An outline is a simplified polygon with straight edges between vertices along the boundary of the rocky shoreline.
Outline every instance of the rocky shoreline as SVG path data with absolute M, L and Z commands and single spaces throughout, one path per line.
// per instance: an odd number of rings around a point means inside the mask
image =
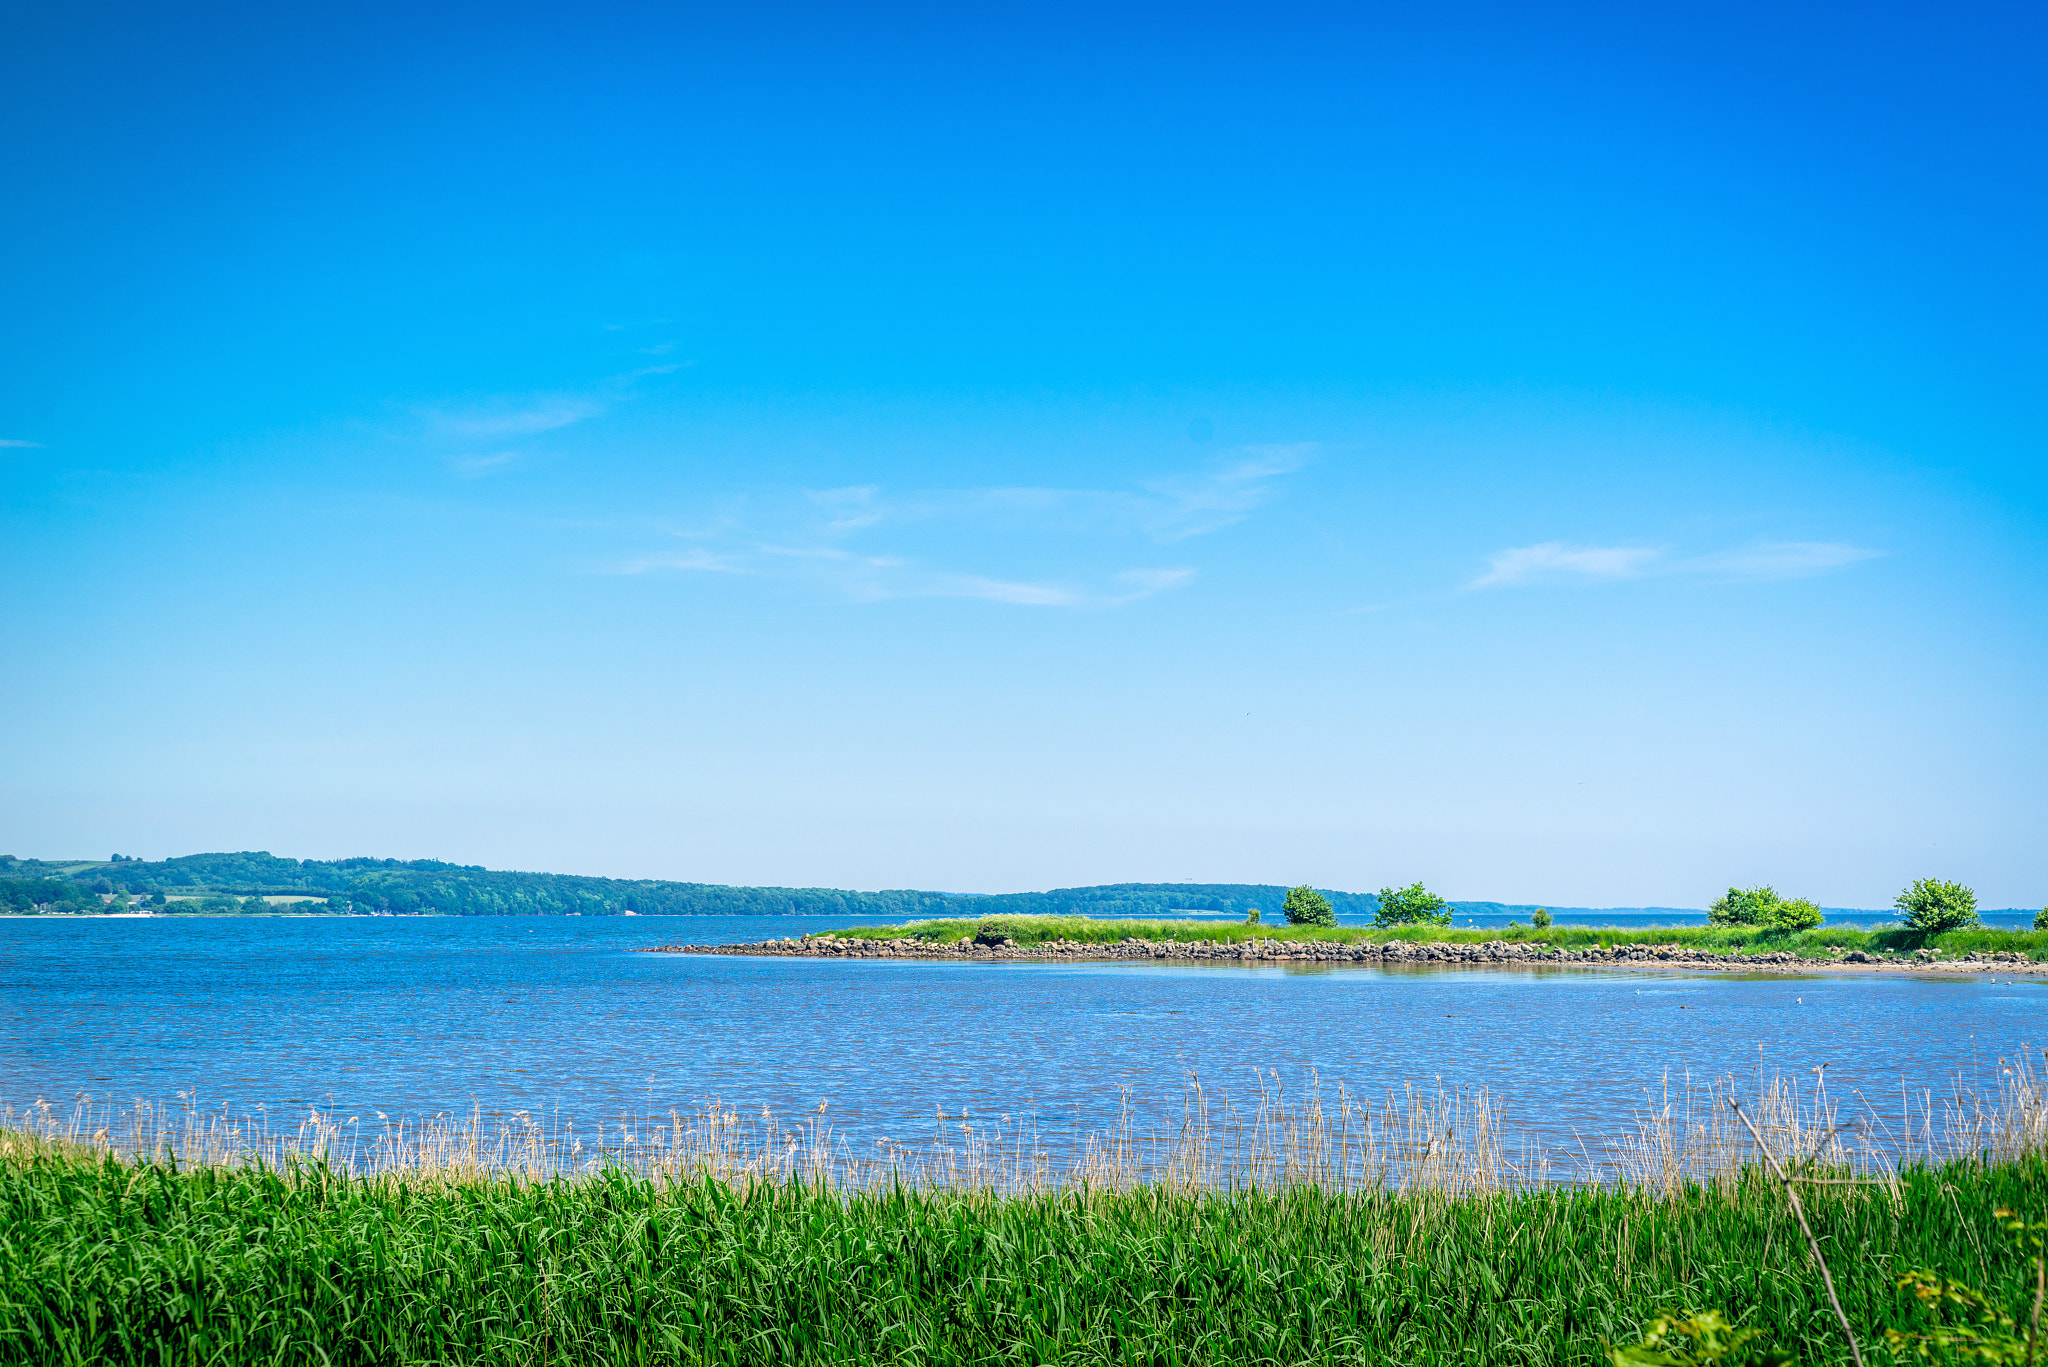
M 953 961 L 1116 961 L 1287 964 L 1473 965 L 1490 964 L 1669 967 L 1775 972 L 1914 972 L 2048 974 L 2048 963 L 2037 963 L 2016 952 L 1974 953 L 1947 960 L 1931 949 L 1897 957 L 1852 950 L 1828 959 L 1806 959 L 1787 951 L 1724 954 L 1680 945 L 1625 944 L 1580 950 L 1517 942 L 1451 943 L 1401 941 L 1351 944 L 1263 940 L 1232 944 L 1202 941 L 1152 941 L 1133 938 L 1109 943 L 1053 941 L 1027 946 L 1010 941 L 983 943 L 967 940 L 942 945 L 926 941 L 828 936 L 807 936 L 741 944 L 656 946 L 646 952 L 746 956 L 901 959 Z

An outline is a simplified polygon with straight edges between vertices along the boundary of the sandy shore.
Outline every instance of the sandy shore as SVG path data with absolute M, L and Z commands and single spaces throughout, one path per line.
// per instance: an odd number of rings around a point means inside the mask
M 2048 963 L 2035 963 L 2018 954 L 1980 954 L 1947 961 L 1929 954 L 1882 956 L 1854 950 L 1831 959 L 1806 959 L 1785 951 L 1725 955 L 1683 946 L 1635 944 L 1582 950 L 1504 941 L 1473 944 L 1396 942 L 1373 944 L 1266 941 L 1230 944 L 1129 939 L 1108 944 L 1055 941 L 1035 945 L 958 943 L 943 945 L 897 939 L 809 936 L 742 944 L 657 946 L 646 952 L 748 956 L 905 959 L 952 961 L 1122 961 L 1284 964 L 1469 965 L 1491 964 L 1656 967 L 1743 972 L 2048 975 Z

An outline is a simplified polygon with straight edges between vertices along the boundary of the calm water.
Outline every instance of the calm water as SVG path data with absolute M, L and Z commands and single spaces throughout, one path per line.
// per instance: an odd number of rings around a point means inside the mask
M 1020 965 L 711 958 L 633 953 L 651 943 L 748 940 L 829 927 L 799 918 L 574 918 L 69 920 L 0 918 L 0 1103 L 98 1098 L 169 1100 L 189 1090 L 213 1105 L 291 1113 L 309 1104 L 411 1116 L 471 1107 L 559 1112 L 578 1124 L 719 1101 L 793 1115 L 827 1102 L 836 1128 L 852 1141 L 929 1134 L 934 1110 L 1035 1116 L 1050 1137 L 1097 1128 L 1113 1116 L 1123 1086 L 1157 1116 L 1171 1112 L 1185 1072 L 1241 1097 L 1261 1069 L 1293 1086 L 1311 1071 L 1373 1093 L 1404 1084 L 1483 1085 L 1508 1099 L 1510 1121 L 1552 1137 L 1613 1131 L 1668 1071 L 1753 1077 L 1759 1062 L 1791 1073 L 1825 1062 L 1837 1097 L 1857 1088 L 1896 1100 L 1900 1082 L 1942 1088 L 1961 1073 L 1988 1084 L 2021 1043 L 2048 1044 L 2048 982 L 1960 978 L 1762 977 L 1580 969 L 1460 971 L 1140 965 Z

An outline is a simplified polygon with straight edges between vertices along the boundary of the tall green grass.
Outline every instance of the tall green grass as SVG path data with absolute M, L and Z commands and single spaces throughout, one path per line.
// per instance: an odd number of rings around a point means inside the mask
M 1808 1180 L 1805 1204 L 1861 1343 L 1933 1326 L 1898 1274 L 1920 1268 L 2016 1304 L 2030 1268 L 1995 1226 L 1996 1208 L 2048 1213 L 2048 1105 L 2025 1051 L 2002 1061 L 1996 1096 L 1907 1099 L 1891 1121 L 1873 1111 L 1845 1123 L 1821 1078 L 1684 1092 L 1637 1120 L 1586 1185 L 1561 1186 L 1513 1158 L 1484 1096 L 1406 1092 L 1382 1105 L 1262 1093 L 1234 1116 L 1194 1084 L 1179 1133 L 1143 1137 L 1126 1126 L 1100 1136 L 1063 1171 L 947 1131 L 922 1151 L 842 1164 L 821 1119 L 751 1128 L 728 1110 L 639 1122 L 590 1148 L 529 1116 L 493 1132 L 480 1116 L 357 1140 L 352 1117 L 319 1115 L 282 1134 L 195 1109 L 7 1113 L 0 1134 L 0 1363 L 252 1364 L 257 1363 L 1572 1363 L 1597 1361 L 1603 1342 L 1631 1343 L 1655 1316 L 1709 1309 L 1761 1327 L 1808 1362 L 1843 1361 L 1845 1346 L 1781 1187 L 1761 1173 L 1758 1146 Z
M 1660 1312 L 1713 1307 L 1759 1326 L 1810 1364 L 1847 1360 L 1804 1243 L 1775 1184 L 1756 1178 L 1658 1196 L 1630 1190 L 1528 1191 L 1452 1199 L 1433 1193 L 1336 1193 L 1312 1186 L 1221 1194 L 1162 1188 L 1014 1196 L 902 1188 L 850 1193 L 801 1184 L 665 1183 L 614 1169 L 576 1180 L 357 1178 L 318 1164 L 194 1168 L 18 1150 L 0 1159 L 0 1363 L 252 1364 L 256 1363 L 1181 1364 L 1207 1363 L 1516 1364 L 1593 1362 Z M 1909 1169 L 1896 1187 L 1812 1186 L 1806 1204 L 1851 1320 L 1868 1346 L 1887 1328 L 1924 1328 L 1927 1315 L 1895 1283 L 1905 1268 L 1929 1268 L 2019 1304 L 2032 1269 L 1995 1231 L 1994 1207 L 2048 1211 L 2048 1165 L 2039 1158 Z
M 2048 932 L 1981 928 L 1932 934 L 1899 928 L 1824 927 L 1804 932 L 1772 932 L 1753 927 L 1671 927 L 1632 929 L 1557 926 L 1478 929 L 1426 926 L 1379 929 L 1364 927 L 1315 928 L 1216 922 L 1209 920 L 1114 920 L 1072 916 L 999 916 L 975 920 L 931 920 L 828 932 L 839 937 L 875 940 L 904 939 L 948 945 L 977 935 L 1010 938 L 1023 947 L 1060 941 L 1088 945 L 1135 939 L 1153 942 L 1239 944 L 1264 941 L 1351 944 L 1401 941 L 1464 944 L 1500 941 L 1583 949 L 1635 944 L 1680 946 L 1724 953 L 1786 950 L 1816 959 L 1832 957 L 1831 950 L 1905 954 L 1924 948 L 1938 949 L 1946 959 L 1977 951 L 2022 953 L 2036 960 L 2048 960 Z

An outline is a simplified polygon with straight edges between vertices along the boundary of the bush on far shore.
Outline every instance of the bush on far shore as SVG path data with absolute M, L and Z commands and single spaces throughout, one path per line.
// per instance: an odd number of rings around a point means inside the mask
M 1806 898 L 1784 899 L 1768 884 L 1747 889 L 1729 888 L 1725 895 L 1715 900 L 1708 909 L 1710 924 L 1729 926 L 1749 926 L 1778 931 L 1804 931 L 1820 926 L 1825 919 L 1818 906 Z
M 1282 911 L 1289 924 L 1331 927 L 1336 926 L 1336 917 L 1331 903 L 1310 885 L 1299 885 L 1290 889 L 1284 899 Z
M 1962 929 L 1980 924 L 1974 891 L 1958 882 L 1927 878 L 1914 880 L 1897 898 L 1895 904 L 1905 915 L 1905 923 L 1911 929 L 1928 932 L 1938 932 Z
M 1445 899 L 1427 891 L 1421 881 L 1402 889 L 1382 888 L 1378 894 L 1379 907 L 1374 922 L 1376 927 L 1419 924 L 1450 925 L 1453 916 Z

